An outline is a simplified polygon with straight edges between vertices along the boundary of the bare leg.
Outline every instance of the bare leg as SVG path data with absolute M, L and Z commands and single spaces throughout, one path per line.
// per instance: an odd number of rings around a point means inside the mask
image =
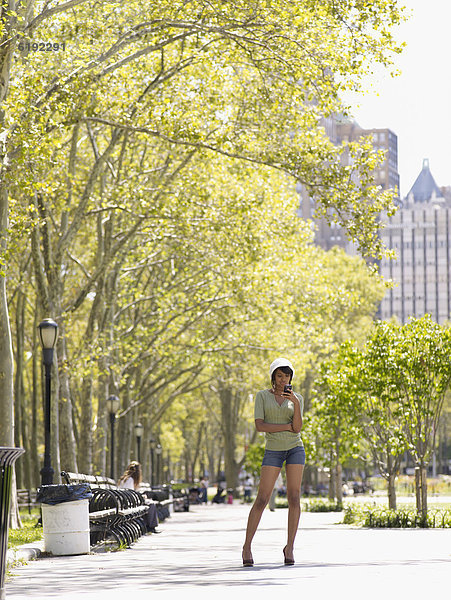
M 286 552 L 287 558 L 293 558 L 293 548 L 300 517 L 300 494 L 304 465 L 292 464 L 290 465 L 286 465 L 287 485 L 288 513 L 288 530 Z
M 245 541 L 243 547 L 243 559 L 247 560 L 252 558 L 251 547 L 252 541 L 258 527 L 263 511 L 268 503 L 277 478 L 280 472 L 280 468 L 269 466 L 262 466 L 259 487 L 257 496 L 251 509 L 248 518 Z

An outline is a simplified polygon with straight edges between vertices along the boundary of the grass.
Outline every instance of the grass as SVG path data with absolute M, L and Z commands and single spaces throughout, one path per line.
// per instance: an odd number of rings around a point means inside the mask
M 31 516 L 27 513 L 21 514 L 21 516 L 23 527 L 20 529 L 9 529 L 8 542 L 8 548 L 16 548 L 22 545 L 42 540 L 43 534 L 42 526 L 37 525 L 40 514 L 39 511 L 32 511 Z

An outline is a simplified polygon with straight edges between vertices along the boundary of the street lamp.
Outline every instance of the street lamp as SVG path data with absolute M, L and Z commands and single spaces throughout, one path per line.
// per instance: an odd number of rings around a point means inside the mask
M 115 468 L 114 467 L 114 450 L 115 452 L 114 443 L 114 431 L 116 415 L 120 407 L 120 399 L 114 395 L 110 395 L 107 400 L 107 404 L 109 412 L 110 418 L 110 429 L 111 433 L 110 440 L 111 445 L 110 458 L 110 478 L 114 479 Z
M 161 473 L 160 468 L 161 470 L 161 461 L 162 447 L 160 443 L 159 442 L 156 446 L 155 451 L 157 455 L 157 480 L 156 485 L 160 485 L 160 479 Z
M 138 422 L 135 426 L 135 433 L 137 441 L 137 454 L 138 462 L 141 462 L 141 449 L 140 451 L 141 443 L 141 438 L 143 434 L 144 428 L 142 424 Z
M 43 349 L 43 360 L 45 368 L 45 393 L 44 416 L 45 443 L 44 458 L 44 465 L 40 472 L 41 476 L 41 485 L 51 485 L 53 482 L 53 477 L 54 471 L 51 465 L 51 368 L 53 363 L 54 349 L 58 332 L 58 326 L 56 322 L 48 318 L 42 321 L 38 326 L 41 344 Z

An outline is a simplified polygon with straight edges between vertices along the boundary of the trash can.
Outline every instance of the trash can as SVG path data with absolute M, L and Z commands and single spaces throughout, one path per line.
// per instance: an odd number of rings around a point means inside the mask
M 8 535 L 10 508 L 13 466 L 17 458 L 25 452 L 22 448 L 0 447 L 0 600 L 5 600 L 5 587 L 4 587 L 6 567 L 6 557 L 8 542 Z
M 89 499 L 93 496 L 89 484 L 62 484 L 60 485 L 47 485 L 39 487 L 36 500 L 41 503 L 44 541 L 44 551 L 56 556 L 65 555 L 89 554 L 90 548 Z

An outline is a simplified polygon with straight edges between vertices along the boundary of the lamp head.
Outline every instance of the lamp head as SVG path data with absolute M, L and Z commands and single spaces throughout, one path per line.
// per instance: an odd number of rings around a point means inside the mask
M 46 317 L 38 326 L 40 339 L 43 349 L 50 349 L 54 348 L 56 341 L 58 333 L 58 326 L 56 322 L 52 319 Z
M 110 414 L 116 414 L 120 408 L 120 399 L 115 395 L 110 395 L 107 400 L 108 409 Z

